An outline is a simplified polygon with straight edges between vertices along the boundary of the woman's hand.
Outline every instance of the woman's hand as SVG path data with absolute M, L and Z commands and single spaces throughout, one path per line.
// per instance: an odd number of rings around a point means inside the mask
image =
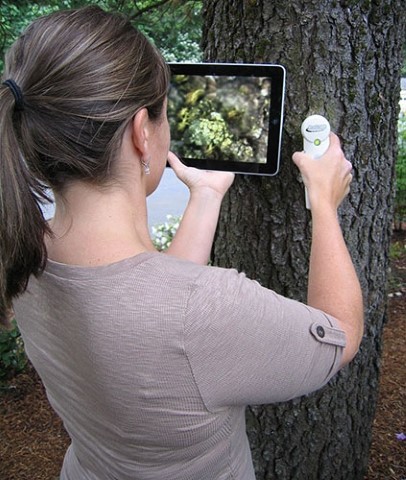
M 178 178 L 188 187 L 192 195 L 199 190 L 209 190 L 223 198 L 226 193 L 234 181 L 234 174 L 230 172 L 212 171 L 206 171 L 184 165 L 173 152 L 169 152 L 168 157 L 168 161 Z
M 340 145 L 340 141 L 336 135 L 332 133 L 330 135 L 330 144 L 329 148 L 323 156 L 316 160 L 303 152 L 296 152 L 293 156 L 293 160 L 298 167 L 302 175 L 303 180 L 307 189 L 311 205 L 316 207 L 322 205 L 326 205 L 336 210 L 346 196 L 349 192 L 352 179 L 352 165 L 345 157 Z
M 186 166 L 170 151 L 168 157 L 169 163 L 180 180 L 187 185 L 190 191 L 190 198 L 178 229 L 166 253 L 204 265 L 208 263 L 223 198 L 233 182 L 235 174 L 227 172 L 221 172 L 205 171 Z

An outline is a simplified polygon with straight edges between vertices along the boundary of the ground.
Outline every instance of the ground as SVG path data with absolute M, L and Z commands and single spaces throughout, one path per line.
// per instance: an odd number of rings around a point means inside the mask
M 406 433 L 405 415 L 406 409 L 406 341 L 406 231 L 394 234 L 393 249 L 394 253 L 391 268 L 389 307 L 389 319 L 384 330 L 384 344 L 378 405 L 372 432 L 373 437 L 368 472 L 364 480 L 406 480 L 406 442 L 397 438 L 397 434 Z M 69 442 L 61 423 L 49 407 L 42 385 L 32 368 L 31 367 L 11 381 L 7 389 L 0 391 L 0 479 L 5 480 L 53 480 L 57 478 L 65 451 Z

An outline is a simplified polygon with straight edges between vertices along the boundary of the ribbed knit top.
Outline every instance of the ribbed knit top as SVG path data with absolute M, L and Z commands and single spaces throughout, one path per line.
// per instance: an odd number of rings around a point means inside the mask
M 255 478 L 245 428 L 245 406 L 286 400 L 312 391 L 324 385 L 338 369 L 345 338 L 334 319 L 317 310 L 278 295 L 234 270 L 201 266 L 159 253 L 144 253 L 107 266 L 87 267 L 71 266 L 49 261 L 45 271 L 38 279 L 31 278 L 26 292 L 14 304 L 16 316 L 29 357 L 42 379 L 51 405 L 62 419 L 72 441 L 63 465 L 61 480 L 251 480 Z

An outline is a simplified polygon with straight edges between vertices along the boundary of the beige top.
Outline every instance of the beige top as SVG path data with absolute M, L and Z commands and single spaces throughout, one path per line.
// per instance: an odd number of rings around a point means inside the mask
M 159 253 L 145 253 L 110 265 L 90 268 L 64 265 L 49 261 L 45 272 L 38 280 L 32 277 L 26 293 L 15 302 L 16 316 L 29 357 L 43 380 L 50 403 L 62 419 L 72 441 L 61 472 L 61 480 L 176 480 L 251 480 L 255 478 L 245 428 L 245 406 L 286 400 L 312 391 L 322 386 L 337 371 L 345 339 L 335 320 L 318 311 L 280 296 L 233 270 L 201 266 Z

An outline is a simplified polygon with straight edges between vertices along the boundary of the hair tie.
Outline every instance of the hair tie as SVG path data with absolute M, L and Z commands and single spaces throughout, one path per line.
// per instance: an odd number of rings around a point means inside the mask
M 11 91 L 14 97 L 15 101 L 15 109 L 18 111 L 22 111 L 24 108 L 23 96 L 22 92 L 20 88 L 15 82 L 14 80 L 10 79 L 7 80 L 2 83 L 7 86 Z

